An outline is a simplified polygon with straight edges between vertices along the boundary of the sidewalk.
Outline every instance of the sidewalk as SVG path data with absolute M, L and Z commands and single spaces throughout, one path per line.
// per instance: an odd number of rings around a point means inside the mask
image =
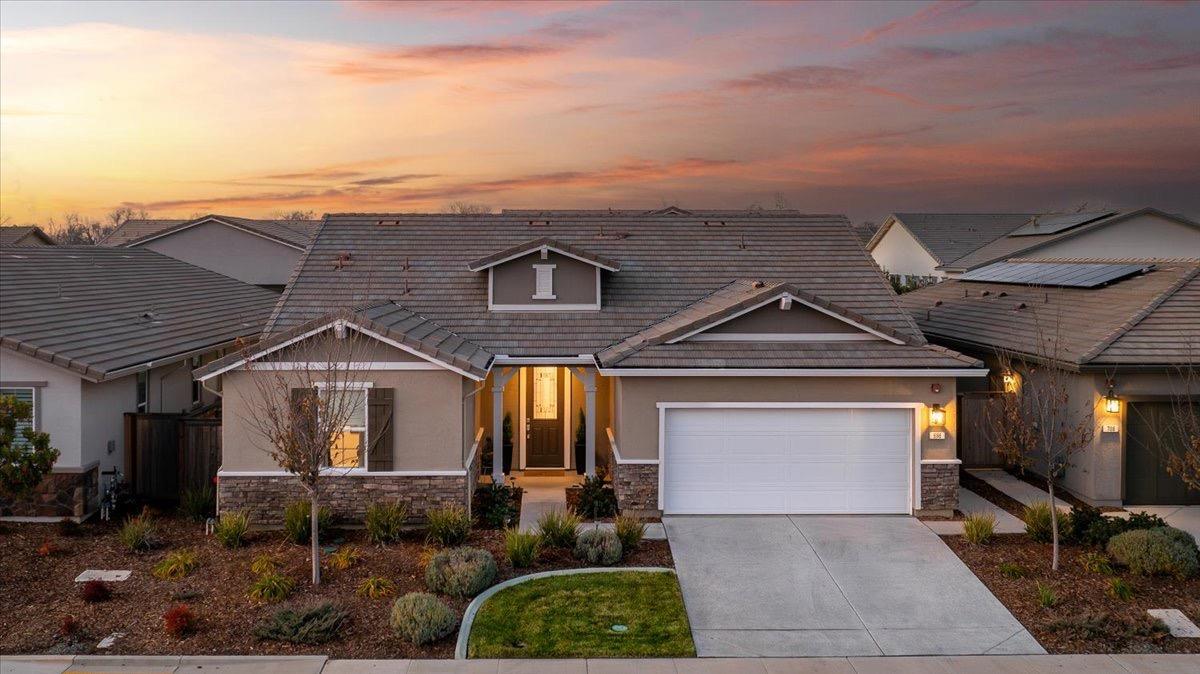
M 966 514 L 985 512 L 990 512 L 997 518 L 994 532 L 998 534 L 1023 533 L 1025 529 L 1023 522 L 1006 511 L 964 487 L 960 487 L 959 491 L 958 510 Z M 931 520 L 922 522 L 937 534 L 942 535 L 963 535 L 963 521 L 943 521 Z
M 1019 479 L 1000 469 L 970 469 L 966 471 L 971 475 L 982 480 L 1010 497 L 1027 506 L 1032 505 L 1036 502 L 1049 502 L 1050 498 L 1047 492 Z M 1060 499 L 1056 499 L 1057 509 L 1061 512 L 1069 512 L 1071 508 L 1070 504 Z
M 144 674 L 424 674 L 428 673 L 519 674 L 905 674 L 909 673 L 972 674 L 1003 672 L 1018 674 L 1062 674 L 1072 672 L 1095 674 L 1193 674 L 1200 670 L 1200 655 L 1048 655 L 1044 656 L 968 656 L 775 659 L 549 660 L 328 660 L 320 656 L 298 657 L 242 657 L 0 656 L 0 674 L 94 674 L 118 672 Z

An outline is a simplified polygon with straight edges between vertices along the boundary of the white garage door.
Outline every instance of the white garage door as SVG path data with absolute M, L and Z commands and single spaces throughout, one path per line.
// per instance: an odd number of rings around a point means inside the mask
M 669 408 L 665 410 L 664 485 L 664 512 L 677 514 L 909 513 L 913 410 L 905 408 Z

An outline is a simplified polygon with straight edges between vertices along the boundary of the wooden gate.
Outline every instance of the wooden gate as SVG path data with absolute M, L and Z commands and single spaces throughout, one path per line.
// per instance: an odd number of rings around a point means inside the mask
M 221 422 L 218 408 L 214 415 L 212 410 L 191 414 L 125 413 L 125 431 L 127 479 L 135 495 L 153 501 L 176 502 L 183 490 L 212 484 L 220 463 Z
M 1004 467 L 1004 461 L 993 448 L 988 436 L 988 414 L 996 412 L 997 403 L 994 394 L 982 393 L 968 393 L 959 396 L 959 457 L 964 468 Z

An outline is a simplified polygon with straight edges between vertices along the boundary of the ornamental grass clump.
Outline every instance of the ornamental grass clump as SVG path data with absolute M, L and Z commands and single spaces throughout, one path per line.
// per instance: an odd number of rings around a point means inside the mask
M 1052 587 L 1043 584 L 1039 582 L 1036 586 L 1038 604 L 1044 608 L 1051 608 L 1058 604 L 1059 599 Z
M 284 516 L 284 529 L 287 539 L 293 543 L 300 545 L 308 545 L 311 541 L 311 503 L 304 501 L 290 503 L 285 509 Z M 318 528 L 318 536 L 323 539 L 332 527 L 333 521 L 333 514 L 327 507 L 321 506 L 317 510 Z
M 395 601 L 391 610 L 390 625 L 398 636 L 418 646 L 435 642 L 451 634 L 458 624 L 458 618 L 454 611 L 434 595 L 426 593 L 409 593 Z
M 964 537 L 968 543 L 975 545 L 987 543 L 994 535 L 996 520 L 995 514 L 991 512 L 970 513 L 963 519 L 963 531 Z
M 279 566 L 279 560 L 274 555 L 265 553 L 256 556 L 252 561 L 250 567 L 251 572 L 257 575 L 261 575 L 273 573 L 277 571 Z
M 497 574 L 497 568 L 491 553 L 482 549 L 467 547 L 439 551 L 430 560 L 425 572 L 426 585 L 431 591 L 459 598 L 474 597 L 493 583 Z
M 628 555 L 637 549 L 645 535 L 646 525 L 641 519 L 630 516 L 620 515 L 615 518 L 614 530 L 621 543 L 623 554 Z
M 375 576 L 371 576 L 362 580 L 355 591 L 358 596 L 370 599 L 376 599 L 388 596 L 394 593 L 395 587 L 394 583 L 386 578 Z
M 182 638 L 195 631 L 197 623 L 196 617 L 189 607 L 185 604 L 179 604 L 171 608 L 163 614 L 164 628 L 168 635 L 177 638 Z
M 405 504 L 398 502 L 377 502 L 369 505 L 366 512 L 364 523 L 369 541 L 374 544 L 383 545 L 399 541 L 408 515 L 408 509 Z
M 179 512 L 185 517 L 194 521 L 201 522 L 212 515 L 215 511 L 215 492 L 209 484 L 204 486 L 185 489 L 180 496 Z
M 1109 579 L 1107 589 L 1109 596 L 1122 601 L 1129 601 L 1133 598 L 1134 594 L 1133 586 L 1127 581 L 1120 578 L 1114 577 Z
M 470 535 L 471 525 L 470 515 L 462 507 L 449 507 L 447 508 L 430 510 L 427 514 L 427 541 L 445 546 L 454 546 L 464 544 Z
M 1044 501 L 1038 501 L 1024 508 L 1022 518 L 1025 524 L 1026 533 L 1033 541 L 1041 543 L 1051 542 L 1053 537 L 1052 530 L 1052 515 L 1050 503 Z
M 578 536 L 574 552 L 576 557 L 590 564 L 604 566 L 610 566 L 620 561 L 622 554 L 622 545 L 615 532 L 607 529 L 589 529 Z
M 261 574 L 250 587 L 249 596 L 252 600 L 263 602 L 277 602 L 286 599 L 293 591 L 295 587 L 295 581 L 285 575 L 275 572 Z
M 1183 580 L 1195 575 L 1200 568 L 1200 555 L 1194 538 L 1186 532 L 1170 527 L 1158 528 L 1128 531 L 1113 537 L 1108 543 L 1107 551 L 1117 563 L 1127 567 L 1133 572 L 1142 575 L 1171 574 Z
M 348 616 L 347 612 L 338 608 L 331 603 L 325 603 L 314 607 L 300 610 L 286 609 L 276 612 L 271 619 L 255 628 L 253 633 L 259 639 L 311 645 L 325 643 L 336 639 L 340 634 L 341 628 Z
M 152 575 L 161 580 L 178 580 L 187 576 L 200 565 L 195 552 L 191 550 L 180 550 L 169 554 L 152 568 Z
M 249 517 L 246 513 L 234 511 L 228 511 L 221 514 L 213 529 L 214 536 L 225 548 L 236 548 L 242 546 L 249 527 Z
M 510 528 L 505 531 L 504 539 L 506 555 L 511 565 L 515 568 L 525 568 L 531 566 L 536 560 L 541 550 L 542 544 L 541 537 L 534 533 L 521 531 L 516 528 Z
M 1017 579 L 1025 577 L 1027 573 L 1026 569 L 1021 564 L 1010 562 L 1001 562 L 997 568 L 999 573 L 1009 579 Z
M 574 512 L 569 510 L 551 510 L 545 513 L 538 519 L 537 528 L 545 546 L 570 550 L 574 548 L 576 541 L 581 520 Z
M 1080 556 L 1079 562 L 1086 572 L 1097 574 L 1104 575 L 1111 575 L 1113 571 L 1109 558 L 1105 554 L 1097 552 L 1089 552 Z
M 118 539 L 122 546 L 132 552 L 140 552 L 148 550 L 157 545 L 156 528 L 148 513 L 144 513 L 138 516 L 128 518 L 121 527 L 118 533 Z
M 350 569 L 362 560 L 363 554 L 357 546 L 351 545 L 346 545 L 327 556 L 326 564 L 329 569 L 336 571 L 344 571 Z

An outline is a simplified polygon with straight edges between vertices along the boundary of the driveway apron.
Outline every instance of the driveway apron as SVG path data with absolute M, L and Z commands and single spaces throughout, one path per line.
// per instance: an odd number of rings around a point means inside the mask
M 878 516 L 681 516 L 664 518 L 698 652 L 703 657 L 1000 654 L 1045 652 L 1019 623 L 935 534 L 914 518 Z

